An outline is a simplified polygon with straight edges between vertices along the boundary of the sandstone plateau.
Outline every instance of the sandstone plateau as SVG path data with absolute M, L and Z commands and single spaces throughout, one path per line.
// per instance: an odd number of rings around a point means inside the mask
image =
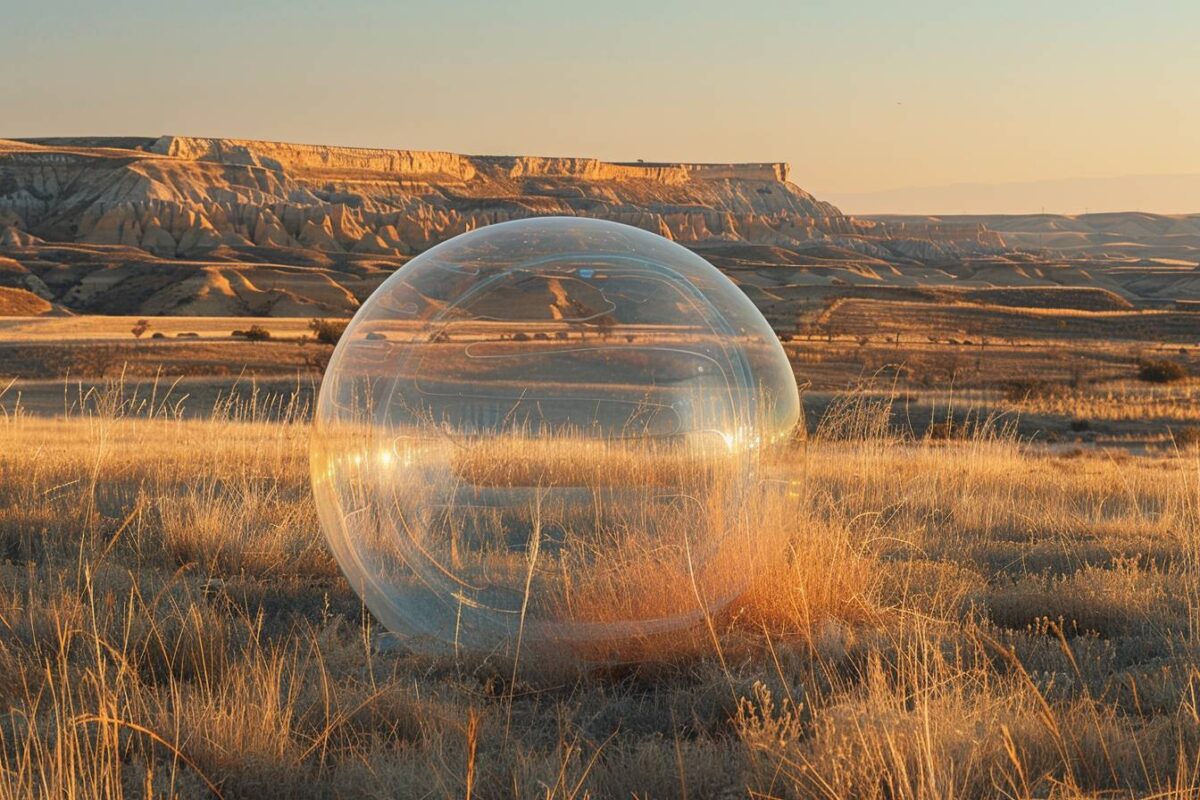
M 1200 296 L 1200 217 L 1153 217 L 1102 222 L 1075 218 L 850 217 L 791 183 L 787 164 L 610 163 L 586 158 L 471 156 L 442 152 L 348 148 L 223 139 L 167 136 L 156 138 L 80 138 L 0 140 L 0 285 L 37 295 L 51 310 L 112 314 L 317 316 L 350 314 L 380 281 L 414 255 L 454 235 L 493 223 L 537 215 L 582 215 L 614 220 L 653 231 L 695 249 L 730 274 L 781 329 L 789 327 L 801 307 L 866 290 L 935 285 L 959 292 L 988 287 L 1058 286 L 1103 291 L 1135 306 L 1167 304 Z

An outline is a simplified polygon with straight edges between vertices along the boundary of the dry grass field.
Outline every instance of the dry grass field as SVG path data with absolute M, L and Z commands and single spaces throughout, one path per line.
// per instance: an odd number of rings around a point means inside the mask
M 544 657 L 526 662 L 456 661 L 379 647 L 379 630 L 341 576 L 320 534 L 309 490 L 304 406 L 257 396 L 223 404 L 207 418 L 180 418 L 173 403 L 110 385 L 59 419 L 21 413 L 10 394 L 0 415 L 0 797 L 693 797 L 955 798 L 1195 797 L 1200 791 L 1200 453 L 1173 445 L 1142 456 L 1111 449 L 1060 452 L 1024 443 L 1004 416 L 950 439 L 897 435 L 895 398 L 861 393 L 834 397 L 776 479 L 786 483 L 789 508 L 765 521 L 783 551 L 771 569 L 756 570 L 750 590 L 690 649 L 663 648 L 638 665 L 583 666 Z
M 310 333 L 307 318 L 283 317 L 158 316 L 146 318 L 134 316 L 105 315 L 21 316 L 6 314 L 0 317 L 0 341 L 17 341 L 30 344 L 39 343 L 130 341 L 134 339 L 133 329 L 141 319 L 148 323 L 140 339 L 172 339 L 197 337 L 205 340 L 228 339 L 232 331 L 256 325 L 265 328 L 276 338 L 298 338 Z

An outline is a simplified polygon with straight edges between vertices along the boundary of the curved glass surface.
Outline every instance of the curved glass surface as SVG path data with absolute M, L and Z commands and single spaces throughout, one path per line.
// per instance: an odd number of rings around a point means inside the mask
M 779 342 L 757 309 L 727 277 L 694 253 L 659 236 L 628 226 L 593 219 L 548 217 L 499 224 L 461 235 L 415 258 L 381 285 L 351 321 L 329 363 L 317 405 L 312 442 L 312 480 L 325 535 L 350 582 L 380 621 L 414 648 L 514 652 L 519 648 L 570 648 L 589 656 L 614 657 L 632 640 L 651 638 L 697 624 L 744 590 L 746 557 L 758 548 L 753 510 L 758 465 L 766 452 L 789 436 L 800 414 L 795 379 Z

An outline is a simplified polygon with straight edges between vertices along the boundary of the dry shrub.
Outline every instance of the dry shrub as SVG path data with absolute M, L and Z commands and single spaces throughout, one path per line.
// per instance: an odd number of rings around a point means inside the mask
M 782 540 L 784 558 L 763 565 L 749 591 L 739 605 L 738 623 L 750 630 L 781 639 L 798 639 L 810 645 L 821 640 L 827 644 L 835 638 L 851 635 L 853 628 L 875 617 L 876 565 L 856 544 L 848 528 L 810 517 L 798 517 L 793 514 L 770 520 L 788 533 Z
M 348 326 L 347 320 L 336 320 L 315 318 L 309 321 L 309 328 L 318 342 L 329 345 L 336 345 Z
M 319 526 L 310 503 L 286 496 L 276 484 L 247 480 L 229 486 L 212 484 L 160 499 L 158 510 L 161 549 L 165 558 L 180 565 L 197 563 L 207 575 L 221 576 L 251 574 L 264 577 L 273 574 L 335 576 L 337 569 L 319 532 Z
M 1103 567 L 1089 565 L 1067 576 L 1025 576 L 1007 587 L 998 588 L 987 598 L 992 618 L 1000 624 L 1012 627 L 1022 627 L 1036 623 L 1051 607 L 1058 615 L 1059 623 L 1070 633 L 1097 633 L 1109 637 L 1155 627 L 1165 636 L 1186 631 L 1189 624 L 1189 612 L 1186 588 L 1177 572 L 1162 570 L 1152 565 L 1145 569 L 1135 560 L 1119 558 Z
M 1146 360 L 1139 364 L 1137 375 L 1138 379 L 1148 383 L 1170 383 L 1182 380 L 1188 376 L 1188 372 L 1185 366 L 1177 362 L 1162 359 L 1158 360 Z

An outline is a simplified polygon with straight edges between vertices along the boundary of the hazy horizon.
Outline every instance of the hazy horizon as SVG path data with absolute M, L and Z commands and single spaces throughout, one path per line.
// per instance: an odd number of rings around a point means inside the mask
M 479 1 L 438 8 L 419 3 L 377 6 L 358 0 L 339 5 L 269 2 L 248 7 L 222 2 L 165 6 L 139 0 L 104 5 L 51 0 L 8 10 L 0 41 L 12 67 L 0 90 L 5 137 L 181 134 L 458 152 L 587 156 L 616 161 L 788 161 L 796 184 L 834 202 L 846 197 L 868 209 L 870 196 L 914 186 L 892 211 L 916 209 L 928 187 L 1073 181 L 1077 176 L 1199 175 L 1200 51 L 1191 40 L 1200 23 L 1200 7 L 1180 2 L 1043 5 L 1024 1 L 990 9 L 924 0 L 900 7 L 885 3 L 725 5 L 619 3 L 568 8 L 546 2 L 517 3 L 502 14 Z M 1200 212 L 1200 203 L 1178 208 L 1187 196 L 1133 198 L 1128 206 Z M 1063 196 L 1064 212 L 1100 207 L 1083 191 Z M 992 200 L 986 193 L 953 202 L 976 210 Z M 1021 206 L 1035 210 L 1048 203 L 1027 200 Z M 930 213 L 953 213 L 956 208 L 921 208 Z M 1018 210 L 1001 203 L 988 211 Z
M 1057 178 L 1044 180 L 991 183 L 959 183 L 934 186 L 906 186 L 867 192 L 824 191 L 818 187 L 805 187 L 818 198 L 832 203 L 845 213 L 861 215 L 1023 215 L 1040 213 L 1070 215 L 1123 212 L 1140 212 L 1169 215 L 1200 213 L 1200 176 L 1200 172 L 1189 174 L 1124 175 Z

